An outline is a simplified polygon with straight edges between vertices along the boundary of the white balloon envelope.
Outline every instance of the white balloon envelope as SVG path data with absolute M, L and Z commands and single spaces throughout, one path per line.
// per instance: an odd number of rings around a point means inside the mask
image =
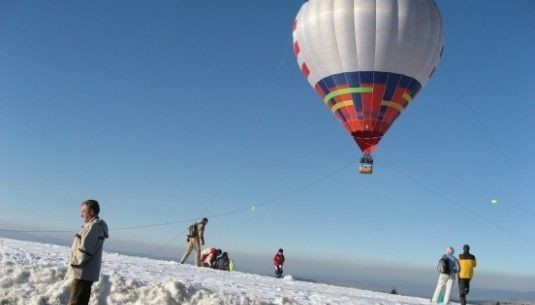
M 399 115 L 412 101 L 421 88 L 427 83 L 435 70 L 443 50 L 444 42 L 444 33 L 441 16 L 437 6 L 432 0 L 311 0 L 303 4 L 296 17 L 293 28 L 294 52 L 303 75 L 335 116 L 346 129 L 366 156 L 370 157 L 381 139 Z

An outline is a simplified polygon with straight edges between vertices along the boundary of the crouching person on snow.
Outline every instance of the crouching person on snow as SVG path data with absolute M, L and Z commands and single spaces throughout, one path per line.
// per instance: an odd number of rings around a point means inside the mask
M 212 247 L 206 249 L 201 252 L 201 266 L 204 267 L 212 267 L 217 257 L 222 253 L 221 249 L 217 249 Z
M 219 257 L 217 257 L 213 265 L 213 268 L 216 269 L 220 270 L 229 271 L 230 269 L 230 263 L 229 259 L 228 254 L 227 252 L 223 252 Z
M 94 282 L 99 280 L 102 257 L 102 249 L 104 241 L 108 236 L 108 226 L 98 215 L 100 211 L 99 203 L 95 200 L 85 200 L 81 206 L 81 217 L 84 223 L 81 229 L 75 236 L 72 245 L 69 261 L 68 276 L 73 279 L 70 294 L 68 305 L 88 305 L 91 292 L 91 287 Z

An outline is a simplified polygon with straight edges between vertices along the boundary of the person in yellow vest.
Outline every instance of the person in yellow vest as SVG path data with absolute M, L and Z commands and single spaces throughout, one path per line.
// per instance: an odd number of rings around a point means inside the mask
M 470 282 L 473 276 L 473 270 L 476 266 L 476 260 L 475 256 L 470 253 L 470 248 L 468 244 L 463 245 L 463 253 L 459 255 L 459 260 L 460 270 L 458 276 L 459 289 L 461 305 L 466 305 L 466 296 L 469 292 Z
M 229 267 L 229 271 L 236 271 L 236 267 L 235 262 L 234 260 L 230 260 Z

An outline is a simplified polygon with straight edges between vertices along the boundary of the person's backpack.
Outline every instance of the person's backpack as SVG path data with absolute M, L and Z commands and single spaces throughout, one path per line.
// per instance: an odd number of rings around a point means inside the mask
M 197 223 L 194 223 L 188 227 L 188 237 L 194 238 L 198 237 L 198 232 Z
M 449 259 L 445 256 L 444 256 L 439 259 L 439 260 L 437 268 L 438 272 L 444 274 L 450 274 L 449 261 Z

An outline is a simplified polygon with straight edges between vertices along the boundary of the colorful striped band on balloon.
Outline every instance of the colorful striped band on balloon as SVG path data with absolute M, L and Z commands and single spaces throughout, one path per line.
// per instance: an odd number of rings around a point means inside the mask
M 421 88 L 421 84 L 413 78 L 399 74 L 386 72 L 368 71 L 346 72 L 337 74 L 321 79 L 315 86 L 316 92 L 346 129 L 353 137 L 359 146 L 364 152 L 371 153 L 375 148 L 379 141 L 395 120 L 414 98 Z

